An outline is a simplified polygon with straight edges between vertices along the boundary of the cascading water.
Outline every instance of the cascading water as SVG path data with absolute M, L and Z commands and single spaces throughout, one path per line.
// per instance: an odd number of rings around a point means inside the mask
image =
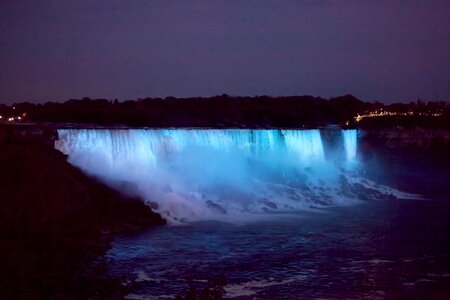
M 252 130 L 230 129 L 221 130 L 211 129 L 166 129 L 156 130 L 134 129 L 119 130 L 97 129 L 62 129 L 57 132 L 59 137 L 55 144 L 55 148 L 68 155 L 69 162 L 92 175 L 97 176 L 112 186 L 124 192 L 137 194 L 153 206 L 170 221 L 176 222 L 215 219 L 231 221 L 253 218 L 264 213 L 321 208 L 330 205 L 355 203 L 358 198 L 351 184 L 359 181 L 341 170 L 340 166 L 325 159 L 320 130 Z M 342 135 L 346 161 L 356 161 L 357 130 L 343 130 Z M 386 187 L 385 192 L 393 192 Z
M 357 131 L 355 130 L 343 130 L 342 133 L 343 137 L 344 147 L 346 155 L 346 158 L 348 162 L 353 162 L 356 160 L 357 146 Z

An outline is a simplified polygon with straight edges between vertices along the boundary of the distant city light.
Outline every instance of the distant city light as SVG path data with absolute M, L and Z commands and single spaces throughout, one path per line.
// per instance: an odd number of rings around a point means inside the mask
M 366 112 L 366 113 L 362 115 L 358 114 L 355 118 L 355 121 L 358 122 L 365 118 L 375 117 L 388 116 L 403 116 L 410 115 L 408 116 L 417 115 L 423 116 L 421 115 L 434 116 L 440 116 L 443 114 L 441 113 L 424 113 L 418 112 L 420 113 L 414 113 L 413 111 L 409 111 L 406 113 L 383 111 L 381 108 L 380 111 L 376 110 L 372 112 Z

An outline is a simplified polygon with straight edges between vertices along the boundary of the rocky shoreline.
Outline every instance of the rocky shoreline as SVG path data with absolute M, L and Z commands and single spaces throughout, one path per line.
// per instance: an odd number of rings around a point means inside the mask
M 96 179 L 88 176 L 67 162 L 65 155 L 53 148 L 56 131 L 43 127 L 0 127 L 0 263 L 2 270 L 0 277 L 0 298 L 29 299 L 69 299 L 76 295 L 81 298 L 106 297 L 120 298 L 126 293 L 120 283 L 120 278 L 111 278 L 104 273 L 102 257 L 110 247 L 110 243 L 116 233 L 135 231 L 153 226 L 166 224 L 165 220 L 139 199 L 123 195 L 105 185 Z
M 124 196 L 101 183 L 94 178 L 90 178 L 66 161 L 66 156 L 54 149 L 48 144 L 35 141 L 13 141 L 0 142 L 0 233 L 12 235 L 33 234 L 87 234 L 92 235 L 119 232 L 149 226 L 166 224 L 162 217 L 155 213 L 139 199 Z

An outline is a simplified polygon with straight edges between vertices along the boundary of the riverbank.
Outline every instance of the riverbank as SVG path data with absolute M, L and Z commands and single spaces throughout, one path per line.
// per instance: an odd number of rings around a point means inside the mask
M 24 234 L 100 234 L 118 232 L 141 227 L 165 224 L 164 220 L 140 200 L 124 196 L 96 180 L 85 175 L 79 170 L 68 163 L 65 156 L 48 145 L 35 142 L 23 142 L 15 141 L 1 143 L 0 152 L 0 200 L 2 204 L 0 208 L 0 233 L 13 235 Z
M 111 241 L 115 233 L 128 232 L 165 224 L 165 220 L 139 199 L 124 196 L 93 178 L 87 176 L 66 161 L 66 156 L 53 148 L 52 132 L 34 128 L 22 134 L 17 134 L 13 139 L 10 135 L 0 141 L 0 263 L 2 270 L 0 277 L 0 298 L 31 299 L 67 298 L 74 295 L 99 296 L 103 293 L 121 295 L 120 281 L 103 277 L 100 258 L 109 249 Z

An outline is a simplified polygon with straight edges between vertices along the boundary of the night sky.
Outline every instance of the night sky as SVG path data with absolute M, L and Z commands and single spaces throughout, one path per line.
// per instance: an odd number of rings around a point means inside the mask
M 225 93 L 232 95 L 311 95 L 329 97 L 350 93 L 366 101 L 381 100 L 387 102 L 450 99 L 450 0 L 403 1 L 387 0 L 335 0 L 264 0 L 220 1 L 154 0 L 72 1 L 42 0 L 38 1 L 0 0 L 0 103 L 58 101 L 85 97 L 115 99 L 132 99 L 148 97 L 167 97 L 210 96 Z

